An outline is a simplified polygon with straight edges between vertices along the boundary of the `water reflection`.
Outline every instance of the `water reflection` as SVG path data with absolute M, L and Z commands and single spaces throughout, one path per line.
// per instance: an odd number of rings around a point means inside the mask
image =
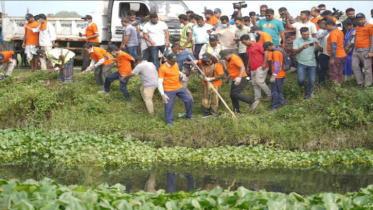
M 248 189 L 257 191 L 264 189 L 268 191 L 289 193 L 294 192 L 301 194 L 310 194 L 318 192 L 324 192 L 343 193 L 357 191 L 361 188 L 373 183 L 373 168 L 350 168 L 312 169 L 241 169 L 231 168 L 209 169 L 202 166 L 154 166 L 151 168 L 137 168 L 133 167 L 117 168 L 99 168 L 87 165 L 81 165 L 68 168 L 60 166 L 44 165 L 23 165 L 21 166 L 0 166 L 0 179 L 19 179 L 23 181 L 27 179 L 31 179 L 40 180 L 46 177 L 53 179 L 59 183 L 67 185 L 77 184 L 81 185 L 96 186 L 104 182 L 110 185 L 120 183 L 126 186 L 126 193 L 132 193 L 137 192 L 142 190 L 148 192 L 155 192 L 160 189 L 164 189 L 168 193 L 172 193 L 176 191 L 184 191 L 189 192 L 198 189 L 209 191 L 218 186 L 228 190 L 237 190 L 238 187 L 243 186 Z

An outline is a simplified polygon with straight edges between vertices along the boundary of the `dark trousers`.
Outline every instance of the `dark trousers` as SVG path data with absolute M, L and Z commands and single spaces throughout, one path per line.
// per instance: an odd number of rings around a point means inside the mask
M 245 68 L 245 70 L 248 64 L 248 57 L 246 52 L 244 53 L 239 53 L 239 56 L 242 60 L 244 62 Z
M 199 59 L 200 55 L 199 56 L 201 49 L 205 44 L 195 44 L 195 58 L 198 59 Z
M 86 69 L 90 64 L 90 58 L 88 53 L 84 50 L 83 59 L 83 61 L 81 71 L 87 70 Z M 100 43 L 93 42 L 89 42 L 91 43 L 93 47 L 99 47 L 100 45 Z
M 170 172 L 167 174 L 166 185 L 166 193 L 171 194 L 175 192 L 176 192 L 177 188 L 176 187 L 176 181 L 175 172 Z
M 104 86 L 105 90 L 105 92 L 110 92 L 110 86 L 113 81 L 118 80 L 120 81 L 120 89 L 123 94 L 125 97 L 127 101 L 131 101 L 131 98 L 129 93 L 126 87 L 128 83 L 129 79 L 130 78 L 128 78 L 123 81 L 120 80 L 121 76 L 118 71 L 106 77 Z
M 286 105 L 286 102 L 283 95 L 282 90 L 283 85 L 284 81 L 285 78 L 276 78 L 274 83 L 271 83 L 271 87 L 272 101 L 272 108 L 276 109 L 278 108 L 278 104 L 285 105 Z
M 320 68 L 318 74 L 319 80 L 319 84 L 324 85 L 325 83 L 325 77 L 327 74 L 327 73 L 329 66 L 329 56 L 324 54 L 320 54 L 319 57 L 319 62 Z
M 160 66 L 159 55 L 159 50 L 162 53 L 164 53 L 165 49 L 165 45 L 161 45 L 163 46 L 152 46 L 150 47 L 151 51 L 151 55 L 153 60 L 153 63 L 156 67 L 157 72 Z
M 329 71 L 330 79 L 333 81 L 337 81 L 341 86 L 343 82 L 343 66 L 345 61 L 347 57 L 337 57 L 334 59 L 334 63 L 333 65 L 329 64 Z
M 172 91 L 165 91 L 165 93 L 168 97 L 169 98 L 168 103 L 165 104 L 165 113 L 166 123 L 171 125 L 173 124 L 174 108 L 174 104 L 176 96 L 180 98 L 180 100 L 184 102 L 186 110 L 186 113 L 185 118 L 187 119 L 192 118 L 192 106 L 193 100 L 189 93 L 183 88 L 178 89 L 180 90 Z
M 233 80 L 233 83 L 232 81 L 230 96 L 231 98 L 234 111 L 239 112 L 240 112 L 239 104 L 239 100 L 240 101 L 250 104 L 251 104 L 255 102 L 256 101 L 247 97 L 242 94 L 241 93 L 247 85 L 248 83 L 246 77 L 243 77 L 239 85 L 235 85 Z

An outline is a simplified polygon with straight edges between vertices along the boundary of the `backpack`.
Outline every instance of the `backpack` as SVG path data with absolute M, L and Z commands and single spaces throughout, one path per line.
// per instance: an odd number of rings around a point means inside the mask
M 274 51 L 280 51 L 283 55 L 283 59 L 282 70 L 287 71 L 291 69 L 292 65 L 292 61 L 290 55 L 287 54 L 284 49 L 280 48 L 275 48 Z

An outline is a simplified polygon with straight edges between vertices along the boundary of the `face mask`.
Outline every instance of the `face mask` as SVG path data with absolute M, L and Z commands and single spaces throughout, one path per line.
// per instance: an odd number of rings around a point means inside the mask
M 257 35 L 259 34 L 255 33 L 253 35 L 255 38 L 259 36 Z
M 37 20 L 38 23 L 41 23 L 40 20 Z
M 326 10 L 320 10 L 320 14 L 321 14 Z
M 224 28 L 227 28 L 228 25 L 226 24 L 222 24 L 223 29 Z
M 85 23 L 86 26 L 89 26 L 89 22 L 87 20 Z
M 116 54 L 113 52 L 111 52 L 111 56 L 112 54 L 115 58 Z

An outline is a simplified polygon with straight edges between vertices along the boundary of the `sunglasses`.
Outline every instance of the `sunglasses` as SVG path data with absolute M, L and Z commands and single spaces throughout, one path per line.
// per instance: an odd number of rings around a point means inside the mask
M 271 17 L 271 15 L 266 15 L 266 17 Z
M 267 10 L 260 10 L 261 12 L 265 12 Z

